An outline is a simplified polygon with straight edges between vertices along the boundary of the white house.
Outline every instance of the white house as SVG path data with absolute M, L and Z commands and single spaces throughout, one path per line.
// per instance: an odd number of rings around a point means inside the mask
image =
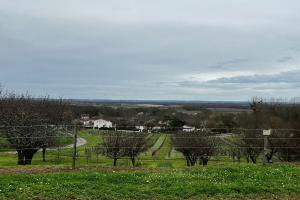
M 145 126 L 135 126 L 136 129 L 140 131 L 138 132 L 143 132 L 145 130 Z
M 94 124 L 94 121 L 93 120 L 89 120 L 87 121 L 83 121 L 83 126 L 86 128 L 93 128 Z
M 151 129 L 154 131 L 159 131 L 163 128 L 159 126 L 155 126 Z
M 184 125 L 183 127 L 183 131 L 187 132 L 191 132 L 196 130 L 196 128 L 191 126 Z
M 105 120 L 101 119 L 96 120 L 94 122 L 94 127 L 93 125 L 94 130 L 96 128 L 100 129 L 98 128 L 112 128 L 113 126 L 112 122 L 110 121 Z
M 89 114 L 81 114 L 81 120 L 84 121 L 88 121 L 90 118 Z

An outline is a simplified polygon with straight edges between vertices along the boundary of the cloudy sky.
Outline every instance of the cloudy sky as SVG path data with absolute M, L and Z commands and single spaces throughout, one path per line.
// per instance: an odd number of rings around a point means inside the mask
M 47 0 L 43 1 L 29 0 L 0 0 L 0 81 L 6 88 L 20 92 L 29 92 L 36 96 L 49 94 L 54 97 L 102 99 L 145 99 L 206 100 L 248 100 L 255 96 L 292 98 L 300 96 L 300 0 L 108 0 Z

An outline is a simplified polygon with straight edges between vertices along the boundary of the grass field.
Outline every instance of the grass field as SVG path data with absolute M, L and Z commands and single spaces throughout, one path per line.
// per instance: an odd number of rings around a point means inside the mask
M 300 199 L 300 168 L 295 164 L 287 164 L 275 163 L 269 166 L 264 166 L 260 163 L 253 165 L 243 161 L 239 164 L 232 162 L 229 157 L 213 157 L 205 168 L 198 166 L 188 169 L 181 154 L 172 148 L 170 135 L 164 134 L 154 134 L 149 136 L 153 144 L 148 151 L 142 153 L 137 161 L 137 167 L 131 168 L 130 159 L 119 159 L 117 167 L 112 167 L 112 160 L 102 155 L 97 160 L 94 154 L 88 164 L 84 155 L 85 148 L 89 148 L 103 142 L 101 135 L 90 131 L 80 131 L 78 135 L 88 141 L 85 145 L 78 148 L 77 171 L 70 171 L 72 149 L 61 149 L 58 157 L 58 151 L 47 151 L 47 161 L 43 163 L 40 152 L 35 155 L 32 166 L 16 166 L 16 154 L 0 152 L 0 199 L 126 199 L 235 199 L 239 198 L 250 199 Z M 71 142 L 61 139 L 64 144 Z
M 152 170 L 141 168 L 98 168 L 73 172 L 44 173 L 40 174 L 10 174 L 0 175 L 0 199 L 234 199 L 238 198 L 249 199 L 300 199 L 300 170 L 298 167 L 286 166 L 275 166 L 271 167 L 255 166 L 232 166 L 230 167 L 215 167 L 182 169 L 178 170 L 164 168 L 152 169 Z

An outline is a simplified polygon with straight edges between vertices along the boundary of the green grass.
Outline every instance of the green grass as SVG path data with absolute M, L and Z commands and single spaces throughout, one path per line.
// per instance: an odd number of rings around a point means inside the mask
M 165 134 L 157 134 L 151 135 L 154 145 L 138 159 L 138 168 L 128 168 L 131 164 L 129 159 L 118 159 L 118 168 L 112 167 L 112 160 L 104 156 L 99 156 L 99 163 L 97 163 L 95 154 L 93 155 L 87 166 L 83 151 L 102 142 L 101 134 L 84 130 L 79 132 L 79 136 L 87 140 L 87 144 L 78 148 L 80 156 L 77 161 L 78 171 L 74 172 L 47 173 L 37 174 L 15 174 L 14 171 L 30 170 L 25 172 L 46 171 L 43 169 L 63 168 L 71 166 L 71 159 L 72 149 L 62 149 L 58 160 L 56 151 L 47 151 L 47 162 L 42 162 L 40 151 L 34 156 L 33 166 L 16 166 L 17 155 L 0 153 L 0 199 L 123 199 L 232 199 L 241 198 L 264 199 L 300 199 L 300 169 L 295 165 L 282 165 L 277 162 L 270 166 L 264 167 L 260 164 L 248 164 L 244 161 L 240 164 L 232 162 L 229 157 L 212 158 L 206 168 L 199 167 L 185 168 L 185 161 L 180 153 L 172 149 L 170 136 Z M 152 152 L 159 148 L 164 140 L 164 144 L 158 152 L 155 158 L 151 157 Z M 11 170 L 8 175 L 1 174 L 1 169 L 5 171 Z M 167 156 L 171 150 L 171 157 Z
M 164 145 L 162 146 L 160 150 L 157 154 L 157 158 L 160 159 L 168 159 L 168 155 L 170 150 L 171 150 L 172 146 L 171 145 L 171 136 L 169 135 L 164 136 L 166 137 L 165 142 L 164 140 Z
M 5 139 L 0 137 L 0 152 L 3 152 L 9 150 L 7 149 L 11 149 L 9 145 L 9 142 Z
M 69 145 L 73 143 L 73 139 L 72 136 L 61 136 L 57 138 L 55 142 L 56 145 L 59 146 L 64 146 Z
M 0 199 L 210 199 L 231 199 L 235 198 L 252 199 L 296 199 L 300 198 L 300 168 L 289 166 L 275 166 L 271 167 L 255 166 L 244 166 L 242 167 L 221 167 L 195 168 L 176 170 L 165 169 L 153 170 L 137 169 L 133 170 L 128 168 L 118 171 L 120 169 L 95 169 L 95 171 L 86 171 L 55 173 L 39 174 L 31 175 L 27 174 L 0 175 Z

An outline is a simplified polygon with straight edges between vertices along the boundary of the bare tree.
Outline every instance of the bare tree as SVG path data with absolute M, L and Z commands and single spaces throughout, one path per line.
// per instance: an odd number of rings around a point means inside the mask
M 300 134 L 297 130 L 274 130 L 271 136 L 272 136 L 269 140 L 271 144 L 272 145 L 276 147 L 276 150 L 278 158 L 283 161 L 289 162 L 300 161 Z
M 110 132 L 103 135 L 103 153 L 107 156 L 113 159 L 113 165 L 116 166 L 117 162 L 118 159 L 124 157 L 129 157 L 131 160 L 133 166 L 135 166 L 136 157 L 141 153 L 145 151 L 151 146 L 151 142 L 147 136 L 147 134 L 138 132 Z
M 128 156 L 131 160 L 133 166 L 135 166 L 135 162 L 136 158 L 137 157 L 143 152 L 144 152 L 151 146 L 151 142 L 147 136 L 147 134 L 146 133 L 134 132 L 132 133 L 127 133 L 123 134 L 127 137 L 124 138 L 124 142 L 126 143 L 124 151 L 125 151 L 125 156 Z
M 211 133 L 204 131 L 198 132 L 179 132 L 173 135 L 172 136 L 172 144 L 175 149 L 176 150 L 182 153 L 186 160 L 187 164 L 187 166 L 194 166 L 196 163 L 198 159 L 200 163 L 200 164 L 204 165 L 208 165 L 207 164 L 209 157 L 213 155 L 215 151 L 215 140 Z
M 126 142 L 122 132 L 118 132 L 117 131 L 113 132 L 108 132 L 103 135 L 103 151 L 104 155 L 108 156 L 108 157 L 113 159 L 113 166 L 116 166 L 117 164 L 117 160 L 125 155 L 126 152 L 125 151 L 124 147 L 126 146 Z
M 28 95 L 21 95 L 19 96 L 11 93 L 9 94 L 2 94 L 0 101 L 0 124 L 7 127 L 4 132 L 5 136 L 11 145 L 11 146 L 15 148 L 18 154 L 18 164 L 23 165 L 30 164 L 35 153 L 41 148 L 45 148 L 52 144 L 58 130 L 58 129 L 55 125 L 65 123 L 64 113 L 67 107 L 65 103 L 61 100 L 52 100 L 48 97 L 37 99 L 35 99 Z M 45 129 L 46 125 L 49 128 Z
M 257 162 L 257 158 L 263 150 L 264 145 L 263 142 L 262 130 L 252 130 L 248 129 L 250 130 L 244 130 L 242 134 L 242 140 L 241 138 L 242 143 L 241 146 L 243 150 L 244 155 L 246 156 L 247 162 L 253 161 L 251 162 L 255 164 Z
M 299 152 L 300 143 L 297 132 L 292 129 L 299 129 L 300 109 L 300 105 L 296 103 L 284 102 L 281 100 L 273 100 L 275 99 L 266 100 L 259 98 L 254 98 L 250 105 L 253 112 L 239 115 L 239 121 L 241 128 L 252 129 L 252 130 L 244 131 L 242 138 L 242 145 L 244 148 L 247 159 L 251 159 L 255 164 L 256 158 L 262 151 L 264 146 L 262 132 L 263 129 L 273 129 L 271 136 L 268 137 L 268 148 L 269 150 L 265 156 L 268 162 L 272 162 L 272 157 L 277 154 L 277 155 L 281 160 L 290 161 L 300 160 Z M 279 130 L 281 129 L 286 129 L 286 131 Z

